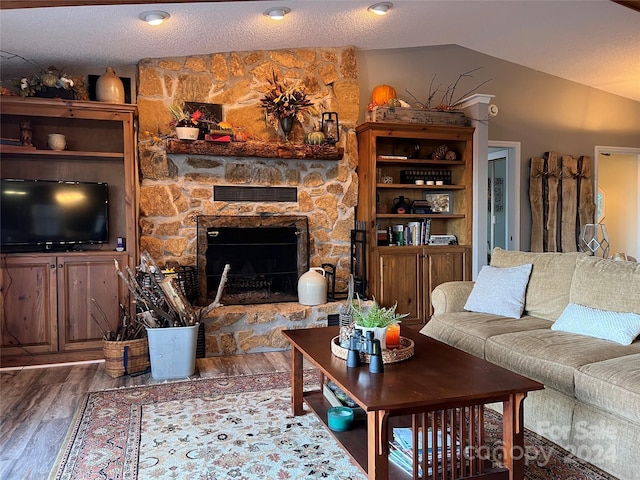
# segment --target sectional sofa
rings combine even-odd
[[[640,479],[640,338],[635,337],[640,331],[640,263],[607,260],[580,253],[537,253],[496,250],[492,254],[491,266],[484,267],[475,282],[451,282],[438,286],[432,293],[434,314],[421,333],[545,384],[545,389],[530,393],[525,401],[525,426],[618,478]],[[521,318],[507,310],[521,303]],[[518,290],[524,282],[523,298],[518,298]]]

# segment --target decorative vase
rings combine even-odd
[[[96,83],[96,97],[98,101],[109,103],[124,103],[124,87],[123,83],[111,67],[107,67],[105,73],[99,77]]]
[[[289,115],[291,116],[287,116],[280,119],[280,125],[285,137],[285,142],[289,142],[289,136],[291,132],[293,125],[294,115]]]
[[[327,281],[325,275],[326,273],[324,269],[319,267],[312,267],[298,279],[298,300],[300,304],[311,306],[323,304],[327,302]]]
[[[194,123],[190,120],[180,120],[176,125],[175,129],[177,138],[181,140],[190,140],[188,141],[198,140],[200,133],[200,129],[198,124]]]
[[[406,200],[404,196],[400,196],[393,199],[393,207],[392,212],[395,214],[406,214],[410,212],[410,203]]]
[[[48,145],[51,150],[57,151],[61,151],[65,150],[66,146],[66,140],[64,135],[55,133],[48,135]]]

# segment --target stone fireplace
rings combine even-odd
[[[199,301],[200,305],[207,305],[213,301],[220,283],[225,264],[230,264],[230,269],[221,301],[225,305],[297,302],[297,282],[299,277],[308,270],[308,220],[306,216],[276,215],[278,216],[198,216],[197,221],[198,249],[197,261],[200,297]]]
[[[359,94],[355,50],[351,47],[220,53],[178,58],[145,59],[138,65],[139,157],[141,181],[140,190],[140,249],[148,251],[160,266],[173,263],[198,267],[199,234],[197,230],[199,218],[214,217],[236,218],[241,217],[274,218],[280,216],[300,216],[308,219],[308,266],[319,266],[326,262],[336,266],[336,291],[346,291],[350,269],[350,233],[353,228],[358,186],[356,125],[359,113]],[[167,106],[184,101],[223,104],[223,120],[247,133],[251,141],[282,142],[280,135],[265,123],[265,111],[259,106],[263,88],[273,72],[290,81],[303,83],[318,112],[338,110],[341,125],[340,146],[345,149],[341,160],[238,157],[166,153],[165,137],[172,134]],[[302,328],[326,324],[327,315],[338,312],[338,303],[309,308],[295,303],[282,304],[230,305],[215,310],[205,323],[207,355],[241,353],[287,347],[278,331],[284,328]],[[266,199],[243,201],[231,198],[220,199],[214,192],[217,187],[272,188],[295,189],[295,195],[280,200]],[[291,136],[292,143],[302,143],[304,135],[320,122],[320,113],[295,123]]]

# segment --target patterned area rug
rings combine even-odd
[[[81,406],[49,479],[62,480],[99,478],[131,480],[162,479],[214,480],[231,479],[266,479],[283,480],[328,478],[339,480],[365,480],[365,476],[333,439],[330,433],[315,415],[291,416],[289,373],[271,374],[201,380],[89,393]],[[525,440],[527,451],[526,480],[608,480],[612,479],[593,467],[576,459],[552,443],[527,431]],[[500,415],[486,411],[486,434],[488,445],[496,445],[500,434]],[[320,382],[317,372],[305,372],[305,388],[317,388]]]

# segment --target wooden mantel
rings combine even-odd
[[[182,141],[174,139],[167,139],[166,153],[177,154],[244,157],[319,160],[338,160],[342,159],[344,152],[343,148],[330,145],[315,145],[284,143],[277,143],[253,141],[241,142],[214,142],[198,140],[194,141]]]

